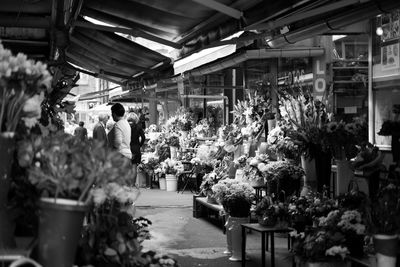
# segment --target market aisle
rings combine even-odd
[[[186,192],[183,194],[152,189],[153,190],[142,190],[142,194],[140,198],[137,202],[137,216],[143,216],[151,220],[154,224],[149,228],[153,239],[147,240],[143,243],[145,250],[151,249],[170,254],[177,258],[182,267],[199,266],[219,267],[230,266],[241,267],[241,262],[231,262],[223,253],[226,246],[226,238],[221,229],[204,219],[197,219],[192,217],[192,194]],[[257,233],[248,234],[247,243],[247,252],[251,259],[246,264],[247,267],[255,267],[261,265],[260,244],[260,237]],[[287,251],[286,243],[286,239],[282,238],[276,238],[276,267],[291,266],[291,260]],[[267,264],[269,267],[269,256],[267,252]]]

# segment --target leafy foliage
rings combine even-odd
[[[62,133],[59,133],[45,137],[39,136],[30,144],[32,147],[32,164],[29,171],[29,180],[45,195],[52,197],[60,197],[74,199],[81,201],[86,201],[89,197],[88,192],[93,185],[99,186],[111,182],[127,183],[132,176],[132,170],[130,166],[130,162],[116,152],[106,150],[102,144],[97,142],[91,143],[87,141],[83,141],[70,135]]]

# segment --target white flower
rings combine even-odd
[[[343,260],[345,259],[346,255],[350,254],[349,249],[348,251],[347,247],[338,246],[334,246],[326,250],[325,255],[328,256],[341,256]]]
[[[104,203],[107,198],[107,195],[104,189],[100,188],[95,189],[91,190],[91,194],[93,198],[93,201],[95,205],[100,205]]]

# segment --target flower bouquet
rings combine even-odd
[[[168,158],[167,159],[160,163],[162,171],[165,174],[174,174],[174,175],[180,172],[184,171],[184,167],[181,161],[175,160]]]
[[[353,231],[353,225],[349,226],[351,223],[347,220],[351,217],[350,213],[344,213],[338,210],[333,210],[325,217],[320,217],[318,221],[318,225],[306,229],[305,232],[299,233],[295,231],[291,233],[293,240],[293,250],[300,261],[307,262],[319,262],[340,261],[345,259],[346,255],[350,254],[350,252],[346,245],[346,235],[345,230],[352,229]],[[350,227],[346,229],[347,225]]]
[[[214,203],[215,196],[214,191],[213,193],[212,187],[216,184],[221,180],[229,178],[227,174],[219,173],[218,173],[214,171],[213,172],[205,174],[203,178],[202,182],[200,186],[200,192],[209,199],[206,200],[212,203]]]
[[[304,170],[300,167],[288,161],[271,161],[267,163],[263,174],[269,190],[270,194],[275,194],[275,195],[283,193],[284,194],[284,198],[293,194],[300,189],[300,183],[301,179],[304,175]]]
[[[251,204],[251,202],[254,198],[253,189],[248,183],[241,182],[233,179],[225,179],[218,182],[218,183],[212,186],[212,191],[214,192],[215,196],[222,204],[225,210],[230,216],[235,217],[245,217],[249,216]]]
[[[207,119],[202,119],[192,130],[194,135],[200,137],[208,137],[210,134],[210,125]]]
[[[33,60],[28,60],[26,55],[20,53],[16,56],[13,56],[10,50],[4,48],[0,42],[0,61],[1,65],[0,70],[0,132],[15,132],[21,118],[30,129],[35,124],[41,115],[41,104],[44,99],[45,93],[51,93],[51,83],[52,77],[48,71],[47,66],[39,61],[35,63]]]
[[[276,226],[277,227],[287,227],[289,221],[288,208],[286,203],[280,202],[273,202],[272,197],[266,196],[257,204],[254,211],[258,218],[258,222],[263,225],[270,227]]]

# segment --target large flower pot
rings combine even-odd
[[[225,215],[225,226],[224,224],[225,229],[227,245],[227,249],[223,253],[230,256],[232,253],[232,235],[231,231],[229,227],[230,223],[229,219],[230,217],[226,212]]]
[[[14,133],[6,132],[4,133],[0,133],[0,249],[15,248],[16,246],[14,235],[15,224],[12,219],[8,210],[8,193],[10,188],[11,180],[11,168],[13,160],[15,148],[15,144]]]
[[[233,217],[229,216],[227,223],[227,231],[230,231],[232,243],[232,253],[230,258],[228,259],[231,261],[242,261],[242,237],[241,224],[248,223],[249,221],[249,217]]]
[[[84,216],[88,206],[73,200],[59,199],[55,202],[54,199],[46,198],[41,198],[40,203],[39,228],[38,261],[45,267],[69,267],[73,266],[76,251],[79,239],[80,239]]]
[[[396,259],[399,248],[398,245],[399,240],[397,235],[385,235],[379,234],[373,236],[375,252],[376,252],[377,267],[395,267],[396,265]]]
[[[316,168],[315,159],[311,159],[306,157],[303,154],[301,157],[301,165],[304,170],[305,174],[304,181],[304,186],[301,192],[302,197],[303,196],[305,195],[309,192],[310,188],[312,191],[317,191],[317,175]]]
[[[348,187],[350,182],[354,177],[354,175],[353,170],[352,170],[350,161],[346,160],[336,160],[337,171],[336,180],[336,192],[335,192],[337,196],[348,191]]]
[[[162,190],[166,190],[166,178],[164,177],[160,177],[159,180],[159,189]]]
[[[172,174],[166,174],[166,191],[174,192],[177,191],[177,179],[176,175]]]

